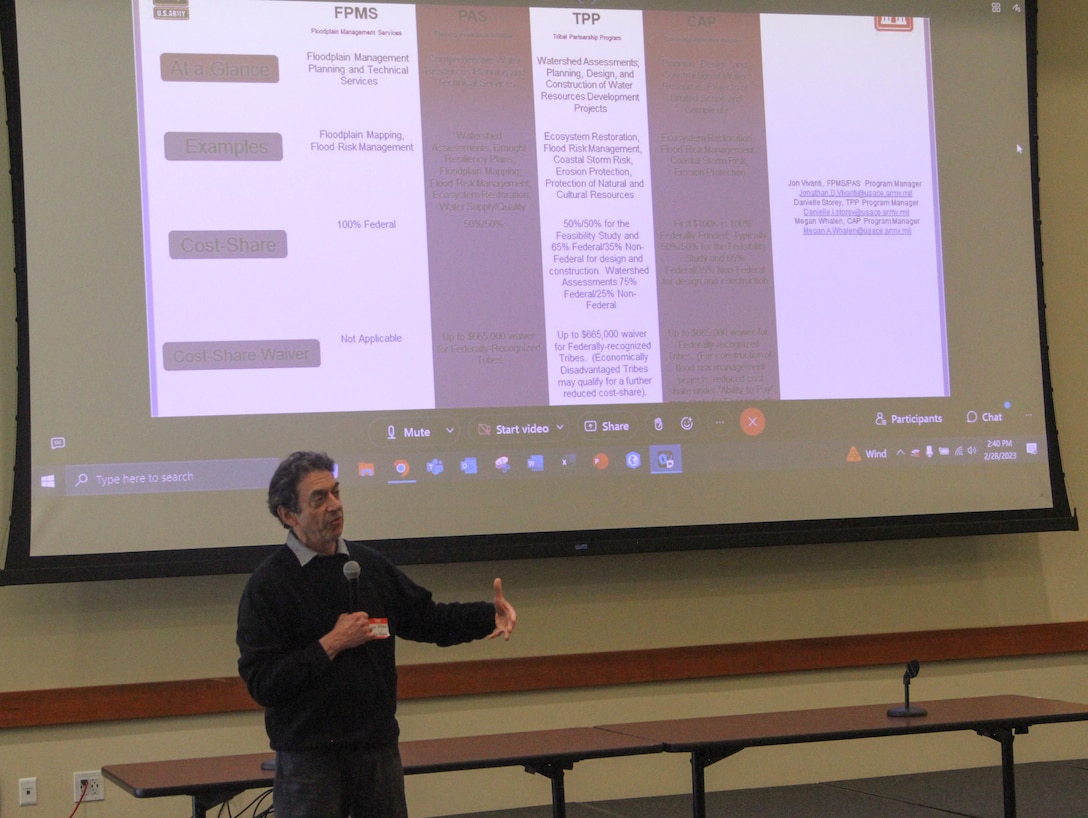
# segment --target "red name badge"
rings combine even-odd
[[[388,620],[385,618],[372,618],[369,620],[372,635],[376,638],[388,638],[390,634],[388,624]]]

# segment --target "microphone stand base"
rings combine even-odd
[[[891,717],[920,717],[928,715],[927,711],[923,708],[908,706],[909,707],[892,708],[887,711],[887,715]]]

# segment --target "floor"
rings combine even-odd
[[[707,793],[707,818],[730,816],[749,818],[945,818],[952,815],[973,818],[1003,818],[1003,800],[1000,767],[981,768],[802,785]],[[1080,818],[1088,815],[1088,760],[1016,764],[1017,818]],[[567,804],[567,818],[689,818],[692,812],[690,795],[670,796]],[[551,805],[465,814],[455,818],[552,818]]]

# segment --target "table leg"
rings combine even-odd
[[[1013,748],[1014,733],[1010,730],[1005,730],[1000,740],[1002,752],[1002,768],[1004,811],[1005,818],[1015,818],[1016,812],[1015,774]]]
[[[552,789],[553,813],[553,818],[566,818],[565,797],[564,772],[560,770],[551,778]]]
[[[233,788],[232,789],[200,794],[193,794],[191,797],[192,809],[192,818],[206,818],[208,810],[216,807],[232,799],[244,791],[243,789]]]
[[[1004,818],[1016,818],[1015,766],[1014,761],[1013,743],[1015,736],[1014,730],[1006,727],[995,727],[976,731],[981,735],[999,742],[1001,746],[1003,799]],[[1028,728],[1021,728],[1019,732],[1026,732]]]
[[[739,752],[744,746],[728,746],[712,750],[693,750],[691,754],[692,780],[692,802],[693,818],[706,818],[705,789],[705,768]]]
[[[691,755],[692,795],[692,810],[693,818],[705,818],[706,814],[705,795],[705,769],[708,763],[706,758],[706,754],[699,751],[693,751]]]
[[[526,765],[524,769],[528,772],[542,775],[550,779],[552,794],[552,812],[553,818],[566,818],[565,791],[565,785],[564,781],[565,771],[574,768],[572,763],[543,763],[539,764]]]

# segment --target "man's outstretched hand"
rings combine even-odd
[[[501,635],[505,640],[509,639],[516,625],[517,617],[516,611],[503,595],[501,578],[495,578],[494,585],[495,629],[489,637],[493,639]]]

